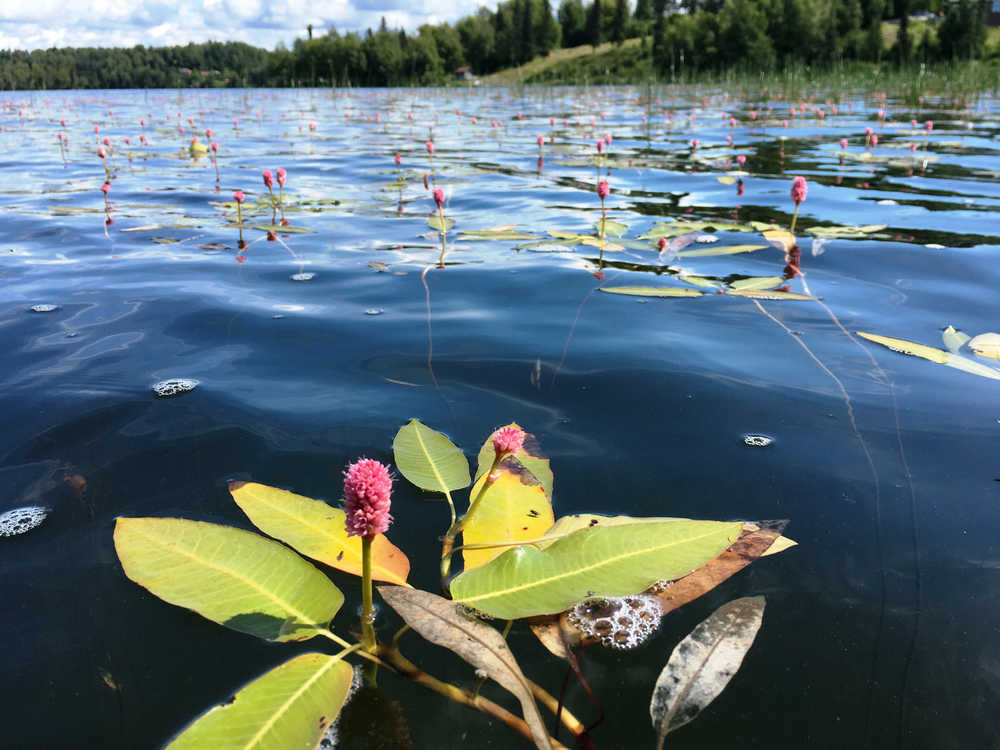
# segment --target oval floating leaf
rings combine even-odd
[[[280,665],[242,688],[227,702],[211,709],[196,720],[167,746],[167,750],[201,750],[206,747],[215,750],[313,750],[339,713],[350,691],[354,669],[340,657],[316,653],[306,653]]]
[[[797,293],[778,290],[733,289],[728,289],[725,293],[731,296],[770,300],[796,300],[801,301],[818,300],[818,297]]]
[[[302,227],[287,225],[270,225],[259,224],[251,226],[254,229],[266,232],[302,234],[307,233],[315,233],[315,230]]]
[[[605,596],[624,596],[641,592],[657,580],[681,578],[719,554],[738,537],[742,523],[680,520],[660,523],[641,523],[617,526],[598,526],[575,531],[542,550],[524,546],[509,550],[482,567],[463,572],[451,582],[451,592],[456,600],[493,616],[509,619],[562,612],[585,598]]]
[[[437,215],[433,215],[428,218],[427,222],[430,227],[441,232],[442,226],[441,217]],[[455,221],[446,217],[444,220],[444,226],[446,230],[454,227]]]
[[[418,420],[413,419],[398,431],[393,442],[394,459],[397,468],[409,481],[424,490],[443,492],[464,488],[470,484],[471,479],[468,462],[461,450],[444,435],[425,426]]]
[[[409,626],[430,642],[449,649],[473,666],[486,672],[488,676],[513,694],[521,703],[524,720],[529,726],[536,747],[545,750],[551,749],[549,737],[527,681],[503,637],[493,628],[467,615],[458,604],[421,590],[387,586],[377,588],[387,603],[400,615]]]
[[[594,224],[599,234],[603,231],[605,236],[613,236],[618,237],[624,234],[628,228],[626,224],[608,219],[600,219]]]
[[[879,344],[898,352],[922,358],[973,374],[992,379],[1000,379],[1000,370],[940,349],[905,340],[860,332],[855,332],[861,337]]]
[[[552,526],[554,519],[551,503],[543,485],[516,458],[508,457],[500,465],[491,484],[487,486],[477,509],[463,530],[463,545],[501,544],[539,538]],[[510,548],[501,546],[481,549],[463,549],[464,569],[469,570],[485,564]],[[481,474],[470,493],[477,498],[488,477]]]
[[[702,296],[704,293],[700,291],[686,288],[672,287],[632,286],[621,286],[617,287],[600,287],[599,291],[615,294],[646,297],[693,297]]]
[[[770,289],[780,284],[785,280],[781,277],[750,277],[734,281],[729,285],[731,290],[763,290]]]
[[[667,734],[693,720],[726,686],[739,668],[761,625],[765,601],[763,596],[736,599],[722,606],[700,624],[676,646],[655,685],[650,707],[651,720],[659,736],[657,750],[662,747]]]
[[[113,541],[126,576],[168,603],[188,608],[219,624],[269,640],[292,641],[308,639],[326,627],[343,602],[344,596],[330,580],[317,569],[283,545],[250,532],[220,525],[174,518],[119,518],[116,522]]]
[[[229,489],[232,497],[254,525],[266,534],[286,543],[302,554],[337,569],[359,576],[362,572],[362,545],[360,537],[347,535],[345,526],[346,514],[342,509],[332,507],[324,502],[258,483],[230,482]],[[405,585],[410,566],[407,557],[381,533],[372,538],[372,579]]]
[[[766,246],[756,245],[734,245],[730,246],[715,246],[701,249],[681,251],[677,253],[677,257],[700,257],[719,256],[752,252],[766,248]]]

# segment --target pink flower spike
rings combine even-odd
[[[525,437],[524,431],[517,427],[513,426],[506,426],[496,431],[493,440],[494,449],[497,457],[509,454],[515,454],[522,449]]]
[[[125,136],[124,141],[126,145],[130,145],[131,142],[129,137],[126,137]]]
[[[262,173],[262,178],[265,185],[270,190],[273,186],[273,176],[270,170],[264,170]]]
[[[691,146],[693,149],[697,149],[699,145],[699,140],[696,138],[691,140]]]
[[[428,140],[426,143],[426,147],[427,151],[430,155],[434,153],[434,145],[433,141]]]
[[[106,136],[103,140],[103,142],[106,147],[110,147],[111,143],[110,142],[110,138]]]
[[[105,159],[106,156],[106,152],[103,146],[99,146],[97,151],[98,155],[101,159]]]
[[[240,205],[245,199],[245,194],[241,191],[238,190],[233,192],[233,197],[236,202]]]
[[[435,188],[433,192],[433,198],[438,208],[441,209],[443,205],[445,198],[444,192],[442,188]]]
[[[95,125],[94,128],[94,132],[95,134],[99,134],[100,130],[99,126]]]
[[[608,182],[604,180],[600,180],[597,186],[597,192],[602,201],[609,195],[610,191],[610,187]]]
[[[401,165],[402,160],[401,155],[397,153],[395,156],[395,162],[397,166]]]
[[[276,171],[276,180],[279,185],[283,187],[287,180],[287,171],[283,168],[278,168]]]
[[[660,253],[664,252],[667,248],[668,243],[665,237],[660,237],[657,243]]]
[[[848,140],[845,138],[840,140],[840,144],[841,148],[846,150],[846,149],[848,145]]]
[[[207,128],[205,132],[207,140],[212,138],[212,132],[211,128]]]
[[[873,133],[871,136],[871,146],[875,147],[878,143],[878,135]]]
[[[793,181],[793,185],[791,189],[791,198],[796,204],[800,204],[806,200],[807,192],[807,184],[805,178],[800,176],[796,176]]]
[[[537,143],[540,148],[544,145],[544,136],[540,134],[537,137]]]
[[[348,536],[358,536],[369,539],[387,530],[392,520],[390,513],[392,481],[388,468],[377,460],[371,459],[361,459],[349,465],[344,474],[345,525]]]
[[[106,182],[104,183],[103,183],[100,189],[105,195],[106,196],[109,192],[111,187],[110,183]]]
[[[211,148],[213,152],[217,153],[218,149],[218,143],[214,141],[211,144]]]
[[[597,150],[599,154],[603,153],[604,149],[604,141],[600,139],[597,143]]]
[[[741,154],[737,156],[737,161],[740,166],[744,165],[746,161],[746,156],[742,154]]]
[[[927,131],[929,132],[934,129],[933,128],[933,121],[929,120],[927,120],[925,126]]]

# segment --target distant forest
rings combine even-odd
[[[484,8],[454,24],[422,25],[414,34],[388,28],[384,20],[378,30],[341,34],[336,29],[295,41],[292,47],[269,51],[242,43],[205,43],[166,47],[99,48],[57,48],[31,51],[0,51],[0,88],[15,89],[439,85],[456,81],[463,67],[477,76],[516,66],[558,48],[642,38],[638,53],[644,64],[634,70],[639,74],[665,79],[677,72],[730,70],[765,71],[796,66],[826,67],[854,60],[887,61],[903,65],[995,56],[1000,50],[987,49],[985,0],[684,0],[679,4],[663,0],[613,0],[562,0],[555,14],[549,0],[505,0],[494,11]],[[884,19],[899,19],[889,40],[885,36]],[[919,10],[923,20],[910,21]]]

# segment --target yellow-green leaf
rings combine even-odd
[[[324,733],[339,713],[349,693],[353,677],[353,668],[340,657],[317,653],[305,653],[282,664],[240,689],[229,701],[214,707],[197,719],[169,744],[167,750],[311,750],[317,747]]]
[[[315,230],[310,229],[303,227],[287,225],[273,225],[257,224],[252,226],[252,228],[261,231],[279,233],[291,233],[296,234],[315,233]]]
[[[796,237],[785,229],[770,229],[762,232],[763,237],[773,246],[786,253],[796,246]]]
[[[693,297],[702,296],[703,292],[692,289],[673,287],[631,286],[620,286],[618,287],[600,287],[599,291],[615,294],[648,297]]]
[[[455,600],[499,618],[510,619],[561,612],[589,597],[632,595],[642,591],[656,581],[677,579],[706,563],[724,550],[740,535],[741,522],[723,522],[679,520],[659,523],[639,523],[615,526],[597,526],[576,531],[541,550],[528,546],[521,546],[507,551],[486,565],[460,574],[451,582],[451,591]]]
[[[442,226],[441,217],[437,215],[433,215],[428,218],[427,222],[430,227],[441,232]],[[444,220],[444,226],[446,230],[451,228],[455,225],[455,221],[446,217]]]
[[[117,518],[114,534],[116,551],[127,576],[163,600],[190,609],[219,624],[269,640],[292,641],[308,639],[326,627],[343,602],[343,594],[324,574],[283,545],[250,532],[220,525],[174,518]]]
[[[983,357],[1000,360],[1000,334],[994,333],[984,333],[976,336],[968,341],[969,348],[977,355]]]
[[[762,557],[777,554],[790,548],[797,545],[798,543],[784,536],[779,536],[760,556]]]
[[[735,290],[761,290],[770,289],[780,284],[785,280],[781,277],[750,277],[737,280],[730,284],[730,289]]]
[[[855,332],[861,337],[879,344],[898,352],[918,357],[983,377],[1000,380],[1000,370],[991,367],[947,351],[905,340],[861,332]]]
[[[766,246],[756,245],[733,245],[729,246],[716,246],[693,250],[684,250],[677,253],[677,257],[706,257],[745,253],[752,252],[766,248]]]
[[[413,419],[396,433],[393,443],[394,458],[396,466],[406,479],[422,489],[440,492],[448,492],[469,486],[471,479],[468,462],[461,450],[444,435],[425,426],[419,420]]]
[[[608,219],[600,219],[595,224],[598,233],[600,234],[603,226],[603,232],[605,236],[613,236],[618,237],[624,234],[628,228],[626,224]]]
[[[775,300],[794,300],[803,301],[812,300],[814,301],[820,298],[798,293],[774,290],[736,289],[730,289],[725,292],[729,295],[756,299]]]
[[[554,519],[551,503],[544,487],[535,476],[513,457],[506,457],[496,471],[494,479],[485,489],[476,511],[463,529],[463,545],[502,544],[539,538],[552,526]],[[508,546],[480,549],[463,549],[464,569],[469,570],[481,566],[506,551]],[[473,486],[470,496],[476,498],[489,478],[484,472]]]
[[[302,554],[337,569],[359,576],[362,572],[362,546],[360,537],[347,535],[345,525],[346,515],[342,509],[332,507],[324,502],[258,483],[231,482],[229,486],[232,497],[254,525],[267,534],[286,543]],[[372,577],[376,580],[405,585],[410,566],[408,558],[381,533],[372,539]]]

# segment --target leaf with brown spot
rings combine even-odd
[[[551,501],[553,490],[553,474],[550,467],[550,460],[542,454],[539,442],[533,433],[525,431],[525,438],[522,448],[515,454],[515,458],[532,474],[541,482],[547,496]],[[491,467],[494,457],[493,439],[496,434],[503,427],[499,427],[488,437],[481,448],[477,458],[478,464],[475,477],[476,481]],[[504,426],[524,430],[521,426],[514,422]]]
[[[523,716],[530,729],[535,745],[542,750],[551,750],[550,739],[527,680],[522,672],[504,638],[492,627],[467,615],[459,604],[421,590],[390,586],[381,586],[377,589],[387,603],[397,612],[410,627],[431,643],[447,648],[477,669],[483,670],[488,676],[513,694],[521,703]]]
[[[744,524],[740,537],[722,553],[704,565],[667,586],[654,586],[649,590],[657,596],[665,614],[677,609],[711,590],[764,554],[782,538],[781,533],[788,521],[782,520]],[[546,648],[557,657],[566,659],[566,645],[570,648],[596,643],[597,639],[583,633],[563,614],[533,618],[530,622],[531,629]],[[620,517],[611,518],[621,524]]]

